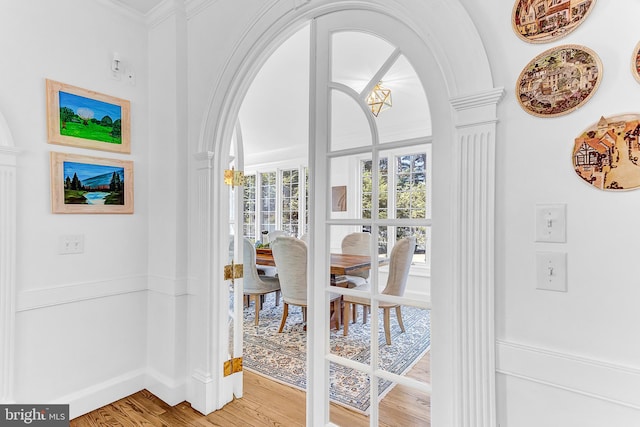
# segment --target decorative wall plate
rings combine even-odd
[[[575,140],[572,158],[575,172],[586,182],[593,186],[602,190],[628,190],[640,187],[640,114],[635,113],[615,116],[606,118],[602,116],[599,121],[583,131]]]
[[[554,41],[567,35],[580,25],[587,18],[597,0],[516,0],[512,13],[512,26],[515,32],[522,40],[532,43],[544,43]]]
[[[589,100],[599,86],[602,75],[602,64],[599,57],[591,50],[583,46],[573,45],[564,45],[547,50],[539,55],[526,65],[517,80],[515,93],[518,101],[524,110],[533,115],[541,117],[552,117],[567,114],[578,108]]]
[[[631,67],[632,73],[635,79],[639,82],[640,82],[640,41],[635,47],[633,53],[631,63]]]

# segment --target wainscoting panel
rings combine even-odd
[[[36,309],[85,300],[117,295],[134,292],[147,291],[147,276],[131,276],[94,281],[78,283],[48,288],[37,289],[19,292],[17,296],[17,307],[16,312]]]
[[[497,340],[496,344],[497,358],[496,371],[501,374],[526,380],[579,394],[585,396],[634,409],[640,410],[640,367],[626,366],[516,343]]]

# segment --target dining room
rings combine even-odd
[[[326,210],[331,223],[325,236],[313,236],[311,224],[315,200],[310,198],[310,178],[308,136],[309,27],[304,27],[282,44],[264,64],[244,99],[236,128],[234,158],[242,155],[244,178],[238,210],[238,237],[244,252],[243,369],[305,391],[307,379],[307,291],[326,283],[327,330],[330,344],[329,362],[331,418],[338,417],[343,408],[366,417],[406,417],[424,426],[429,415],[429,363],[430,333],[431,153],[430,124],[418,119],[430,113],[423,90],[408,61],[379,39],[356,32],[340,40],[341,49],[335,49],[336,73],[342,81],[356,81],[357,65],[370,71],[370,78],[380,74],[393,86],[394,106],[375,111],[380,134],[380,150],[367,150],[368,129],[362,126],[361,113],[339,94],[335,98],[331,149],[348,151],[330,160],[330,192]],[[414,402],[421,402],[411,414],[397,414],[397,406],[382,403],[395,388]],[[329,271],[310,273],[307,258],[316,242],[323,248],[314,256],[325,256]],[[354,53],[366,47],[370,54],[353,63]],[[354,85],[362,90],[366,84],[361,78]]]

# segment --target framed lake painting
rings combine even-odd
[[[583,46],[573,45],[563,45],[546,51],[536,57],[526,65],[517,80],[515,91],[517,99],[523,109],[530,114],[540,117],[552,117],[567,114],[577,109],[589,100],[595,93],[601,81],[603,69],[600,58],[591,50]]]
[[[530,43],[542,43],[551,42],[566,36],[578,27],[587,17],[594,7],[596,0],[516,0],[512,12],[512,27],[519,38]]]
[[[46,79],[48,139],[49,143],[63,145],[99,150],[123,153],[130,153],[130,102],[126,100]]]
[[[133,213],[133,162],[115,159],[110,159],[53,152],[50,153],[51,174],[51,197],[53,213],[102,213],[129,214]]]
[[[640,114],[630,113],[609,117],[603,117],[583,131],[574,141],[572,159],[575,172],[583,180],[592,186],[601,190],[623,191],[640,188]]]

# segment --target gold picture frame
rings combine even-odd
[[[133,162],[124,160],[103,158],[55,152],[50,152],[51,190],[52,213],[81,214],[105,213],[116,214],[132,214],[134,210],[133,185]]]
[[[46,80],[47,117],[48,142],[54,144],[106,151],[129,154],[131,150],[130,143],[130,102],[126,100],[47,79]]]

